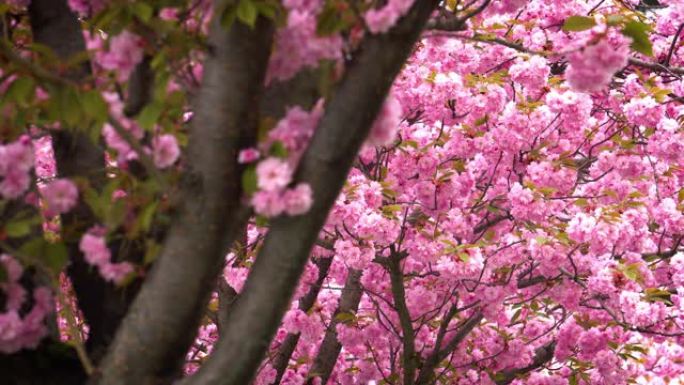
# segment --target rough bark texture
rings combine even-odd
[[[203,82],[195,107],[195,116],[192,123],[188,148],[186,170],[181,188],[181,207],[165,240],[162,252],[120,328],[101,366],[101,374],[92,382],[99,384],[153,384],[176,375],[185,353],[195,334],[199,320],[222,265],[226,235],[235,240],[247,220],[240,209],[240,172],[236,162],[238,150],[245,145],[242,141],[256,133],[257,109],[273,37],[273,24],[260,17],[254,29],[237,22],[225,30],[216,19],[211,29]]]
[[[404,385],[412,385],[415,380],[415,373],[418,359],[415,349],[415,334],[409,310],[406,301],[406,297],[404,285],[404,277],[401,265],[401,261],[399,255],[393,255],[388,258],[387,265],[391,281],[391,289],[395,308],[399,318],[402,335],[402,341],[403,349],[402,360],[404,376]]]
[[[353,160],[361,147],[395,77],[401,69],[430,14],[437,4],[438,0],[425,0],[416,3],[405,17],[387,34],[368,37],[353,60],[328,105],[310,146],[304,155],[296,176],[297,181],[311,184],[314,194],[313,206],[307,214],[293,217],[281,217],[274,220],[242,292],[232,308],[227,323],[227,332],[220,337],[211,357],[199,372],[184,383],[239,385],[249,383],[263,357],[289,303],[296,285],[302,273],[311,249],[344,182]]]
[[[276,371],[276,377],[271,384],[279,384],[300,338],[300,333],[288,333],[280,346],[273,362],[272,366]],[[307,313],[314,305],[323,283],[327,276],[332,261],[332,257],[318,259],[318,276],[316,282],[310,286],[309,290],[299,301],[298,308]]]
[[[480,311],[473,314],[459,327],[457,332],[445,346],[432,352],[424,364],[420,371],[417,379],[415,383],[418,385],[426,385],[434,383],[434,380],[436,375],[435,370],[441,361],[447,358],[472,331],[476,327],[477,327],[484,317]]]
[[[337,333],[336,328],[339,322],[337,315],[343,313],[356,313],[363,293],[360,280],[362,275],[362,271],[356,270],[350,270],[337,308],[319,349],[318,353],[310,370],[307,385],[312,384],[316,377],[321,379],[321,384],[326,384],[334,368],[341,350],[341,345],[337,338]]]

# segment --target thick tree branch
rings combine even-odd
[[[404,375],[404,385],[412,385],[415,380],[415,375],[418,359],[415,348],[415,334],[409,310],[406,303],[406,295],[404,287],[404,276],[400,264],[400,259],[398,255],[392,255],[387,260],[387,268],[389,272],[391,284],[391,289],[394,305],[399,318],[402,335],[403,356],[402,363]]]
[[[313,246],[330,210],[342,187],[349,170],[378,112],[395,77],[401,69],[431,12],[438,4],[439,0],[421,0],[415,4],[406,16],[386,34],[367,37],[356,54],[331,100],[308,149],[302,158],[295,180],[311,185],[314,195],[313,205],[307,214],[293,217],[280,217],[273,220],[271,227],[244,287],[229,316],[229,332],[221,336],[210,358],[189,383],[206,385],[211,384],[245,384],[250,382],[286,310]]]
[[[522,289],[528,288],[536,285],[542,283],[552,280],[552,278],[549,278],[542,275],[538,275],[525,279],[520,279],[517,284],[517,288]]]
[[[417,380],[417,384],[424,384],[429,382],[434,376],[434,368],[436,368],[439,363],[439,351],[440,351],[450,323],[454,316],[459,312],[458,301],[455,301],[444,316],[440,323],[435,342],[434,349],[425,359]]]
[[[435,30],[455,32],[458,31],[464,31],[466,28],[466,22],[458,17],[453,16],[451,17],[441,17],[429,21],[425,29]]]
[[[649,69],[656,72],[676,74],[677,75],[684,75],[684,67],[678,67],[668,66],[658,63],[654,63],[642,60],[631,56],[628,60],[629,64]]]
[[[338,315],[343,314],[356,313],[363,293],[361,282],[362,271],[356,270],[350,270],[337,308],[330,323],[313,364],[309,372],[309,378],[306,384],[309,385],[313,384],[315,378],[320,378],[320,384],[327,384],[334,368],[341,350],[341,345],[337,338],[337,326],[340,322]]]
[[[229,30],[222,28],[217,17],[212,25],[208,43],[210,47],[204,67],[204,80],[196,103],[187,152],[187,168],[181,188],[181,206],[166,239],[161,253],[119,330],[107,356],[101,367],[101,377],[94,382],[100,384],[146,384],[159,382],[159,378],[174,377],[193,337],[198,323],[223,262],[225,237],[235,239],[241,234],[247,218],[248,210],[240,210],[240,171],[236,162],[239,149],[248,145],[242,142],[256,131],[259,100],[271,46],[274,28],[271,22],[259,17],[254,28],[235,22]]]
[[[477,312],[472,315],[467,320],[459,329],[455,336],[446,344],[444,348],[440,350],[438,357],[440,361],[444,359],[455,350],[458,346],[482,320],[484,316],[481,312]]]
[[[218,309],[217,326],[220,333],[224,328],[227,316],[229,313],[231,307],[239,294],[237,292],[232,286],[230,286],[224,277],[220,275],[218,286],[218,297],[219,305]]]
[[[439,346],[435,346],[435,351],[433,351],[421,369],[417,380],[416,385],[426,385],[431,383],[435,375],[434,371],[438,364],[449,356],[458,346],[472,331],[476,327],[477,327],[484,317],[480,311],[477,311],[470,316],[459,328],[458,330],[448,343],[445,344],[443,348]]]
[[[317,265],[318,267],[318,274],[317,279],[310,287],[307,293],[299,300],[298,307],[302,311],[307,312],[313,307],[323,284],[328,275],[328,272],[332,262],[332,257],[319,258]],[[276,377],[272,383],[279,384],[286,369],[290,359],[296,347],[300,337],[300,333],[288,333],[278,350],[272,366],[276,371]]]

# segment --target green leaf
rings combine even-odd
[[[104,220],[106,226],[113,229],[116,228],[123,223],[127,214],[126,204],[125,200],[117,200],[105,206],[107,209],[106,216]]]
[[[582,31],[590,29],[596,25],[594,18],[590,17],[576,15],[572,16],[565,20],[562,29],[567,32],[573,31],[574,32]]]
[[[288,154],[288,150],[285,148],[284,144],[280,141],[274,141],[269,150],[270,155],[281,158],[287,158]]]
[[[257,9],[258,13],[268,18],[273,20],[276,18],[277,12],[277,4],[279,3],[267,2],[256,2],[255,5]]]
[[[252,0],[240,0],[240,1],[237,7],[236,14],[237,18],[245,24],[253,28],[255,25],[258,14],[258,10]]]
[[[346,324],[353,322],[356,318],[355,314],[354,314],[350,312],[342,312],[335,315],[335,320],[341,323]]]
[[[606,24],[609,26],[616,26],[623,22],[624,18],[624,16],[618,14],[614,14],[612,15],[608,15],[606,18]]]
[[[398,212],[402,210],[402,205],[396,204],[389,204],[391,205],[386,205],[382,207],[382,209],[383,213],[392,214]]]
[[[7,281],[8,277],[8,273],[4,265],[5,264],[0,264],[0,283],[3,283]]]
[[[108,118],[108,114],[109,112],[107,103],[104,100],[99,92],[95,91],[89,91],[80,95],[80,101],[85,113],[95,121],[100,123],[104,123]],[[98,132],[99,135],[99,129]]]
[[[317,35],[322,36],[327,36],[332,35],[342,30],[346,27],[346,23],[344,22],[344,18],[340,17],[339,11],[333,2],[328,1],[319,15],[316,30]]]
[[[242,177],[242,187],[244,192],[248,195],[250,195],[257,191],[258,187],[256,170],[255,166],[250,166],[243,172]]]
[[[24,219],[26,220],[13,221],[8,223],[5,227],[5,231],[9,237],[16,238],[25,236],[29,234],[31,230],[32,225],[34,221],[31,219]]]
[[[644,290],[645,295],[645,299],[650,302],[663,302],[671,305],[671,294],[669,291],[657,288],[648,288]]]
[[[79,96],[73,88],[69,87],[61,87],[51,94],[49,107],[48,108],[48,113],[51,119],[63,121],[69,128],[77,127],[82,117],[83,110],[79,100]]]
[[[625,265],[622,269],[623,274],[629,279],[636,282],[640,283],[643,282],[643,277],[640,270],[640,264],[638,263],[630,263],[632,264]]]
[[[130,11],[141,20],[144,22],[148,22],[153,15],[153,9],[150,5],[143,2],[135,2],[131,4]]]
[[[163,105],[158,102],[153,102],[145,107],[140,113],[137,120],[141,127],[146,130],[151,130],[154,126],[158,122],[160,117],[163,110]]]
[[[66,265],[68,261],[68,253],[65,245],[61,243],[51,243],[42,238],[34,238],[21,246],[20,249],[21,254],[33,257],[37,261],[52,271],[53,273],[58,274]]]
[[[28,77],[19,77],[11,84],[5,93],[3,102],[9,100],[15,101],[18,105],[24,106],[28,104],[33,97],[35,90],[35,83],[33,79]]]
[[[475,126],[479,126],[483,125],[487,123],[489,118],[488,115],[484,115],[483,117],[477,119],[474,123]]]
[[[54,273],[58,274],[66,265],[68,261],[68,253],[67,249],[65,245],[61,243],[47,243],[46,252],[45,256],[44,256],[47,267],[51,269]]]
[[[261,215],[257,215],[255,219],[255,225],[258,227],[267,227],[269,222],[267,217]]]
[[[144,265],[148,265],[155,261],[161,249],[161,245],[153,241],[148,239],[146,242],[145,254],[143,260]]]
[[[221,26],[225,29],[230,29],[235,20],[236,16],[236,7],[227,7],[223,12],[221,16],[221,22],[220,20]]]
[[[143,231],[147,231],[150,227],[159,202],[155,201],[145,207],[139,217],[140,225]]]
[[[468,253],[464,252],[457,253],[459,258],[462,262],[466,263],[469,261],[470,257]]]
[[[627,23],[623,29],[622,34],[632,39],[631,48],[638,52],[648,56],[653,56],[652,45],[649,39],[648,33],[651,29],[650,25],[634,20]]]
[[[589,202],[588,201],[586,198],[579,198],[574,201],[574,204],[579,207],[583,207],[587,206]]]
[[[83,198],[86,203],[98,219],[104,217],[104,206],[97,191],[89,187],[83,190]]]

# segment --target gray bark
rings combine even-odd
[[[210,358],[195,376],[184,383],[207,385],[211,384],[240,385],[250,383],[286,310],[313,246],[331,208],[343,185],[349,170],[379,110],[394,79],[406,60],[426,21],[439,2],[435,0],[421,0],[414,5],[407,15],[389,33],[367,37],[348,68],[339,86],[326,107],[326,111],[296,173],[296,181],[310,184],[314,193],[313,205],[307,214],[293,217],[281,217],[274,220],[241,294],[233,306],[227,321],[227,332],[220,337]]]
[[[313,384],[313,380],[318,376],[321,380],[321,384],[326,384],[334,369],[341,350],[341,345],[337,338],[337,333],[336,328],[340,321],[336,316],[342,313],[356,313],[363,293],[360,280],[362,275],[362,271],[356,270],[350,270],[342,293],[338,307],[334,314],[310,371],[307,384]]]
[[[211,29],[203,82],[195,107],[195,116],[191,126],[184,178],[181,186],[180,209],[166,238],[160,255],[122,324],[100,368],[102,374],[92,382],[98,384],[152,384],[175,376],[194,335],[223,262],[227,233],[230,240],[240,235],[247,219],[246,211],[240,205],[240,171],[236,162],[238,151],[256,131],[259,100],[271,47],[274,28],[271,22],[259,17],[254,29],[236,21],[228,31],[215,20]]]

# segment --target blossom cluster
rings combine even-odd
[[[608,86],[615,72],[623,68],[627,63],[629,51],[628,45],[623,41],[610,41],[607,37],[593,44],[588,45],[580,51],[572,54],[568,58],[569,62],[569,66],[567,70],[567,80],[574,89],[583,92],[591,92],[600,90]]]
[[[133,272],[133,265],[128,262],[111,262],[111,252],[107,245],[105,237],[105,229],[101,227],[96,227],[91,229],[82,236],[79,245],[79,249],[83,254],[86,262],[97,269],[104,279],[116,283],[120,283]]]
[[[402,16],[406,14],[413,4],[415,0],[389,0],[385,5],[377,9],[371,9],[364,14],[364,18],[369,30],[375,34],[387,32]]]
[[[2,177],[2,181],[0,181],[0,195],[6,199],[15,199],[21,196],[30,187],[31,179],[30,173],[34,165],[34,155],[31,141],[28,136],[23,136],[13,142],[4,145],[0,145],[0,177]]]
[[[34,349],[48,333],[45,323],[46,317],[53,312],[54,306],[52,296],[49,289],[45,287],[36,287],[33,291],[31,298],[27,298],[28,294],[26,290],[19,281],[24,273],[23,267],[17,260],[8,254],[1,254],[0,259],[1,267],[7,277],[0,284],[0,289],[4,295],[5,301],[3,312],[0,312],[0,353],[11,354],[23,349]],[[24,314],[22,310],[27,303],[32,303],[30,309]]]

